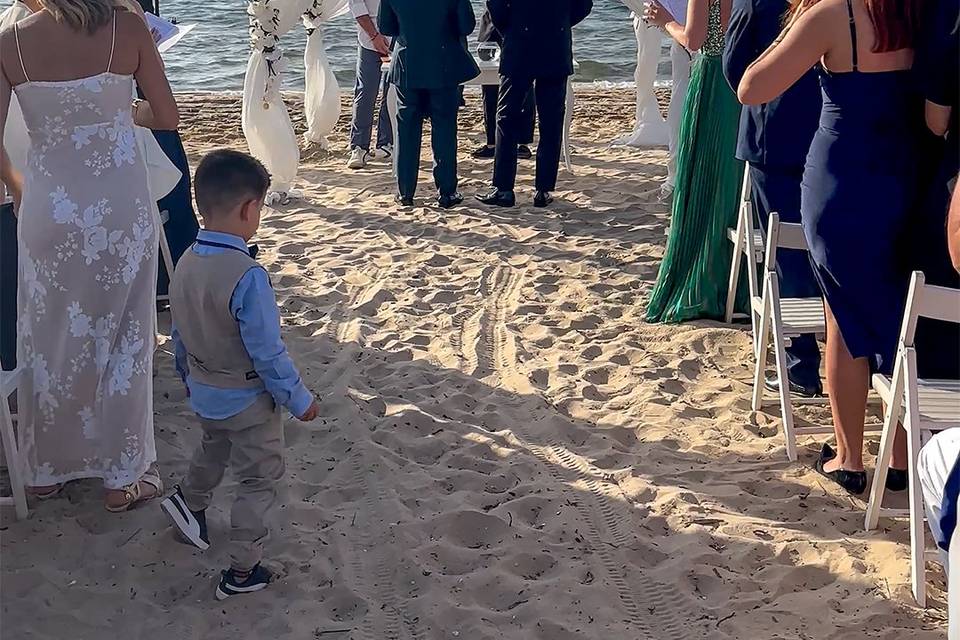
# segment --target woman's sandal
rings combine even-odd
[[[824,465],[836,457],[836,453],[828,444],[824,444],[822,448],[820,456],[815,465],[815,469],[817,472],[833,481],[850,493],[854,495],[859,495],[863,494],[867,486],[867,475],[865,471],[853,471],[840,469],[830,472],[825,471]]]
[[[158,471],[155,467],[150,467],[141,477],[138,481],[123,488],[124,502],[114,505],[107,503],[105,505],[106,510],[112,513],[120,513],[128,511],[137,505],[160,497],[163,493],[163,483]]]
[[[28,495],[33,498],[39,501],[51,500],[60,496],[63,493],[64,487],[63,483],[45,487],[33,487],[28,489]]]

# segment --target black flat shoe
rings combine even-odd
[[[519,145],[517,155],[518,159],[522,159],[524,160],[531,159],[533,155],[531,150],[528,145]]]
[[[534,206],[538,208],[543,208],[548,206],[553,203],[554,199],[550,193],[545,191],[537,191],[535,195],[534,202]]]
[[[451,195],[441,195],[438,199],[438,206],[444,209],[449,209],[460,204],[464,201],[464,197],[458,192]]]
[[[791,380],[789,382],[789,392],[794,395],[807,398],[816,398],[823,397],[823,388],[821,383],[813,386],[802,385]],[[765,378],[765,388],[774,393],[779,393],[780,387],[779,378],[775,375]]]
[[[486,145],[483,145],[471,153],[472,157],[476,159],[491,159],[495,157],[495,147]]]
[[[886,483],[886,489],[895,492],[900,492],[905,490],[908,488],[909,482],[908,470],[904,470],[892,468],[888,468]]]
[[[824,444],[821,451],[820,457],[817,461],[814,468],[819,473],[839,485],[848,492],[854,495],[861,495],[865,492],[867,485],[867,475],[865,471],[852,471],[841,469],[830,472],[824,471],[824,465],[835,458],[836,454],[832,448],[828,445]]]
[[[414,206],[414,199],[411,197],[405,197],[398,195],[395,197],[395,201],[402,206],[406,207],[410,207]]]
[[[485,196],[477,194],[476,199],[482,203],[488,205],[507,208],[514,207],[516,203],[515,195],[513,191],[503,191],[496,189]]]

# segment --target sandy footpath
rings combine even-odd
[[[20,524],[3,510],[0,636],[5,640],[232,640],[237,638],[311,640],[460,640],[943,639],[945,596],[942,575],[932,573],[932,608],[924,613],[910,606],[907,527],[893,522],[870,534],[862,532],[863,504],[824,484],[810,467],[819,443],[803,438],[800,464],[787,463],[775,413],[752,416],[748,406],[753,362],[746,330],[707,322],[675,326],[646,325],[642,315],[663,251],[669,214],[654,195],[665,174],[666,151],[609,148],[608,141],[631,125],[634,104],[628,90],[582,93],[575,119],[575,177],[562,172],[557,205],[548,211],[532,209],[532,161],[521,164],[519,208],[504,212],[472,203],[448,212],[425,206],[403,211],[393,204],[389,167],[379,163],[360,173],[345,170],[347,111],[337,128],[334,153],[309,152],[300,176],[305,198],[268,212],[258,242],[283,308],[289,345],[309,385],[322,399],[322,419],[311,425],[287,422],[288,471],[269,558],[283,576],[263,593],[218,604],[212,593],[225,557],[231,479],[208,514],[214,546],[204,555],[174,541],[157,504],[120,517],[104,513],[97,483],[74,483],[64,499],[44,503]],[[172,486],[184,472],[198,435],[168,353],[159,352],[156,363],[156,429],[163,477]],[[193,160],[214,146],[242,147],[235,98],[183,95],[184,133]],[[493,165],[467,157],[480,138],[478,102],[472,94],[462,118],[461,187],[469,197],[486,187]],[[428,162],[424,162],[419,200],[432,196]],[[828,422],[824,409],[807,408],[800,419]]]

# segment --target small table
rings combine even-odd
[[[566,96],[566,105],[564,119],[563,144],[562,148],[565,168],[572,173],[570,134],[575,103],[575,92],[571,75],[568,81]],[[480,74],[475,78],[466,82],[464,86],[500,86],[499,61],[483,61],[475,57],[475,61],[480,69]],[[397,130],[397,93],[394,85],[390,83],[387,95],[387,107],[394,135],[394,150],[393,161],[394,175],[396,175],[399,137]],[[574,73],[578,71],[580,66],[578,61],[574,60]],[[389,63],[384,63],[384,74],[388,73]]]

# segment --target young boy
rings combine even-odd
[[[204,434],[182,485],[161,505],[185,540],[203,551],[210,546],[204,513],[229,464],[238,482],[231,516],[230,567],[223,575],[215,594],[218,600],[264,589],[273,577],[261,564],[262,546],[269,533],[265,521],[276,503],[278,482],[284,474],[282,406],[305,423],[318,416],[318,402],[303,384],[281,338],[279,310],[266,272],[251,256],[246,243],[256,234],[271,177],[261,163],[246,154],[222,149],[204,157],[195,174],[196,200],[205,225],[193,247],[182,257],[171,282],[170,298],[177,369],[186,384],[192,408],[197,414]]]

